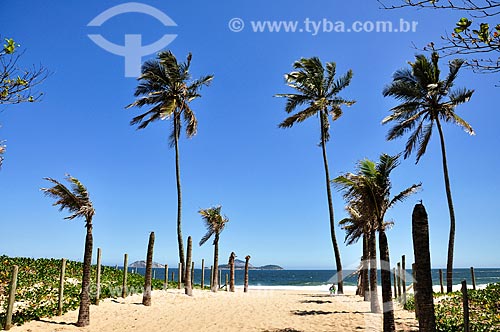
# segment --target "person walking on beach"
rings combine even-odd
[[[331,296],[335,295],[336,289],[335,284],[331,284],[333,285],[329,288],[330,294]]]

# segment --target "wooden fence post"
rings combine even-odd
[[[165,267],[164,283],[164,289],[168,289],[168,264],[165,264],[164,269]]]
[[[402,287],[402,292],[403,290],[402,299],[402,304],[405,305],[406,303],[406,268],[405,255],[402,255],[402,264],[401,262],[402,272],[401,276],[402,280],[401,279]]]
[[[464,332],[468,332],[470,331],[469,324],[469,304],[466,280],[463,280],[462,283],[463,304],[464,326]]]
[[[203,291],[204,287],[204,279],[205,275],[204,266],[204,259],[202,259],[201,264],[201,288]]]
[[[443,276],[443,272],[442,269],[439,269],[439,274],[440,286],[440,290],[441,294],[444,294]]]
[[[470,268],[471,272],[471,275],[473,290],[476,290],[476,283],[474,269],[473,267]]]
[[[194,284],[194,268],[195,264],[193,260],[191,267],[191,284],[192,288]]]
[[[175,280],[175,273],[173,270],[171,273],[171,279],[173,283]]]
[[[415,269],[415,263],[413,263],[412,266],[412,270],[413,286],[414,294],[415,312],[415,316],[418,321],[418,306],[416,292],[417,292],[416,290],[417,286],[416,285],[417,283]]]
[[[58,310],[57,315],[60,316],[62,315],[63,308],[64,288],[65,273],[66,265],[66,261],[67,261],[64,257],[61,261],[61,265],[60,276],[59,285],[58,304]]]
[[[96,305],[99,305],[100,295],[100,289],[101,269],[101,259],[102,253],[101,248],[98,248],[97,251],[97,262],[96,281]]]
[[[229,291],[228,286],[228,275],[226,272],[225,277],[225,285],[226,291]]]
[[[181,280],[182,270],[183,266],[182,268],[182,263],[179,263],[178,266],[178,289],[181,289]]]
[[[123,271],[124,269],[123,275],[122,294],[122,298],[125,298],[127,295],[127,282],[128,264],[128,254],[124,254],[124,264]]]
[[[213,265],[211,265],[210,276],[210,289],[212,289],[213,285]]]
[[[398,299],[401,299],[401,264],[399,261],[397,264],[397,285],[398,295]]]
[[[9,331],[12,326],[12,317],[15,300],[15,296],[16,292],[18,275],[18,266],[14,264],[12,271],[10,286],[10,290],[9,295],[7,313],[6,320],[4,329]]]
[[[394,298],[397,299],[397,281],[396,268],[393,268],[393,273],[394,289]]]

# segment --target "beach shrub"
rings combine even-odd
[[[477,290],[468,290],[470,314],[470,330],[474,332],[500,331],[500,283],[488,285],[485,289]],[[436,315],[436,325],[438,331],[463,331],[463,315],[462,294],[459,292],[454,292],[442,297],[435,305]]]
[[[410,311],[414,311],[415,309],[415,301],[414,294],[407,294],[406,297],[406,302],[403,307],[406,310]]]
[[[0,327],[5,323],[11,271],[13,265],[18,265],[19,269],[16,297],[16,307],[12,322],[19,325],[28,321],[56,315],[58,308],[58,291],[61,259],[12,258],[5,256],[0,256]],[[65,278],[63,308],[63,313],[77,309],[79,305],[83,264],[79,262],[67,261]],[[121,292],[123,271],[107,266],[102,266],[100,299],[121,297]],[[144,284],[144,276],[130,272],[127,279],[128,294],[142,293]],[[97,266],[93,265],[90,279],[94,282],[90,289],[91,301],[95,304],[96,297],[95,284]],[[163,289],[163,281],[154,279],[152,283],[152,289]],[[169,287],[176,287],[177,283],[169,283]]]

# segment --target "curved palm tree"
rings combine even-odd
[[[380,313],[380,308],[378,299],[377,278],[377,271],[376,236],[375,238],[376,227],[370,215],[363,215],[364,211],[361,200],[357,202],[352,202],[346,207],[349,217],[343,219],[338,223],[346,232],[345,241],[347,245],[351,245],[357,242],[361,237],[363,242],[363,252],[361,273],[364,297],[365,301],[371,301],[371,313]],[[368,269],[369,271],[369,279],[368,276]]]
[[[341,105],[351,106],[356,101],[346,100],[336,95],[350,84],[352,77],[352,71],[350,70],[344,75],[339,78],[335,79],[336,69],[336,64],[333,62],[327,62],[324,67],[318,56],[310,58],[302,58],[295,62],[293,66],[295,70],[285,75],[286,82],[288,86],[298,91],[298,93],[277,94],[276,97],[288,98],[285,108],[286,113],[292,113],[298,108],[304,106],[303,109],[288,117],[283,122],[279,124],[279,128],[288,128],[313,116],[318,116],[320,124],[320,145],[322,149],[326,183],[331,236],[336,263],[338,282],[338,293],[343,294],[343,283],[341,259],[335,232],[334,212],[332,200],[328,162],[326,150],[326,142],[328,142],[330,137],[329,130],[330,127],[329,116],[331,116],[333,122],[342,115]]]
[[[85,218],[86,236],[83,265],[82,288],[80,296],[80,303],[78,319],[76,325],[80,327],[89,325],[89,311],[90,301],[89,290],[91,279],[91,268],[93,241],[92,230],[92,221],[95,211],[86,187],[77,179],[67,174],[66,179],[70,184],[70,189],[56,180],[51,178],[44,178],[55,185],[50,188],[41,188],[45,195],[56,199],[54,206],[59,206],[59,211],[67,210],[72,214],[63,219],[71,220],[80,217]]]
[[[193,111],[188,104],[195,99],[201,97],[199,92],[202,87],[209,85],[214,76],[210,75],[202,77],[196,80],[192,80],[189,70],[192,56],[188,54],[186,62],[180,64],[170,50],[158,54],[157,58],[144,63],[141,70],[142,74],[138,79],[139,83],[133,96],[140,97],[134,102],[126,107],[151,107],[148,111],[132,119],[130,125],[137,125],[137,129],[144,129],[151,123],[159,120],[172,119],[173,123],[172,130],[170,134],[170,146],[175,148],[176,181],[178,202],[177,207],[177,227],[179,258],[179,262],[185,267],[181,222],[182,197],[181,190],[179,152],[179,139],[183,120],[186,127],[186,134],[189,139],[197,133],[197,120]]]
[[[219,282],[218,273],[218,246],[220,234],[229,220],[227,217],[221,215],[221,205],[218,206],[199,210],[199,214],[201,215],[207,229],[207,232],[200,241],[199,244],[200,246],[204,244],[214,234],[214,239],[213,243],[214,247],[214,261],[212,279],[212,292],[216,292],[218,289],[218,280]]]
[[[391,284],[390,258],[386,230],[390,223],[384,221],[385,215],[388,210],[398,202],[402,201],[420,189],[421,184],[415,184],[402,191],[397,195],[391,198],[390,193],[392,186],[390,179],[390,173],[399,165],[398,156],[390,156],[386,154],[382,154],[377,163],[366,159],[359,162],[357,174],[348,173],[340,176],[333,180],[339,188],[344,191],[344,198],[349,202],[354,204],[358,207],[362,207],[362,213],[367,216],[371,216],[371,218],[374,222],[379,235],[379,245],[381,272],[381,277],[384,323],[384,332],[395,331]]]
[[[465,61],[461,59],[455,59],[449,63],[449,73],[444,80],[440,80],[440,72],[438,64],[439,56],[436,52],[433,52],[430,60],[423,55],[417,55],[415,63],[410,63],[411,68],[400,69],[394,73],[392,83],[383,90],[383,96],[392,96],[403,103],[391,109],[392,114],[383,119],[382,124],[392,122],[396,124],[390,129],[386,140],[392,140],[411,132],[405,146],[404,157],[408,158],[416,148],[416,164],[425,153],[435,124],[439,132],[445,186],[450,218],[450,227],[447,262],[447,291],[452,292],[453,261],[455,236],[455,216],[448,170],[444,136],[441,123],[452,123],[458,125],[471,135],[475,134],[473,128],[463,119],[455,113],[455,107],[470,100],[474,91],[463,88],[457,89],[452,89],[456,78],[460,69]]]

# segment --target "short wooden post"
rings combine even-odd
[[[128,264],[128,254],[124,254],[124,260],[123,275],[122,294],[122,298],[125,298],[127,295],[127,282]]]
[[[472,266],[470,269],[471,273],[471,277],[472,281],[473,290],[476,290],[476,283],[474,269]]]
[[[152,279],[156,279],[156,268],[153,268],[153,272]]]
[[[115,270],[118,270],[118,265],[116,263],[115,268]]]
[[[213,265],[211,265],[210,276],[210,289],[212,289],[213,285]]]
[[[406,303],[406,269],[405,255],[402,255],[401,270],[402,268],[401,274],[402,292],[402,304],[405,305]]]
[[[222,288],[222,274],[220,270],[217,272],[219,273],[218,278],[219,276],[218,280],[219,278],[219,284],[218,282],[219,289]]]
[[[418,318],[418,306],[416,292],[416,284],[417,284],[415,267],[415,263],[412,264],[412,269],[413,287],[414,293],[415,311],[415,316],[417,320]]]
[[[182,263],[179,263],[178,266],[178,289],[181,289],[181,283],[182,267]]]
[[[462,281],[462,287],[463,301],[463,305],[464,325],[464,332],[468,332],[470,331],[469,322],[469,304],[466,279]]]
[[[439,274],[440,286],[440,290],[441,294],[444,294],[443,276],[443,270],[441,269],[439,269]]]
[[[204,266],[204,259],[202,259],[201,264],[201,288],[203,291],[204,287],[204,279],[205,275]]]
[[[226,272],[225,277],[225,285],[226,291],[229,291],[228,286],[228,275]]]
[[[164,269],[165,267],[164,283],[164,289],[168,289],[168,264],[165,264]]]
[[[192,262],[191,271],[191,287],[193,287],[194,283],[194,268],[195,264],[196,263]]]
[[[397,264],[397,283],[398,299],[401,299],[401,264],[399,261]]]
[[[393,268],[393,276],[394,288],[393,286],[394,290],[394,298],[397,299],[397,283],[396,268]]]
[[[62,315],[63,309],[64,288],[65,273],[66,265],[66,261],[67,261],[64,257],[61,261],[61,265],[60,276],[59,285],[58,304],[58,310],[57,315],[60,316]]]
[[[185,290],[185,294],[189,296],[192,296],[192,279],[191,275],[192,269],[191,270],[192,264],[192,237],[190,236],[188,237],[187,250],[186,263],[184,279]]]
[[[12,326],[12,317],[15,300],[15,296],[16,292],[18,275],[18,266],[14,264],[12,271],[10,286],[10,290],[9,295],[7,313],[6,320],[4,329],[9,331]]]
[[[96,305],[99,305],[100,295],[100,290],[101,270],[101,259],[102,253],[101,248],[98,248],[97,251],[97,262],[96,281]]]
[[[175,273],[173,270],[171,273],[171,279],[173,283],[175,280]]]

